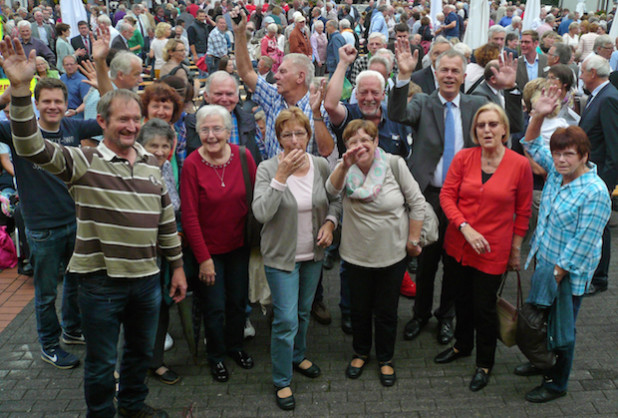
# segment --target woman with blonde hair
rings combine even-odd
[[[155,58],[154,67],[154,75],[155,79],[158,79],[160,75],[160,71],[161,67],[165,64],[165,60],[163,58],[163,52],[166,45],[169,37],[171,34],[171,25],[162,21],[161,23],[158,23],[155,29],[155,39],[151,42],[149,56],[151,59]]]

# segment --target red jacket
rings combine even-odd
[[[502,274],[506,269],[510,254],[513,234],[524,236],[527,230],[530,216],[533,185],[531,168],[527,158],[507,149],[497,169],[486,183],[482,184],[481,161],[481,146],[462,150],[456,154],[449,168],[440,196],[441,207],[449,221],[444,242],[445,251],[463,265],[472,267],[489,274]],[[488,241],[491,251],[480,255],[469,245],[458,228],[463,222],[467,222]]]

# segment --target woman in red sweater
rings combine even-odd
[[[443,364],[469,355],[474,347],[474,334],[476,330],[476,371],[470,383],[470,390],[478,391],[487,385],[494,362],[498,331],[498,320],[496,310],[496,294],[501,282],[501,277],[507,269],[519,270],[520,261],[520,247],[528,226],[531,209],[532,187],[532,174],[530,165],[526,158],[508,149],[504,145],[509,137],[509,127],[507,118],[502,108],[494,104],[487,104],[479,109],[473,121],[472,138],[480,147],[464,149],[456,154],[449,168],[440,196],[441,205],[449,221],[444,242],[444,273],[457,277],[456,325],[454,346],[437,355],[433,361]]]
[[[201,108],[196,115],[196,129],[203,145],[186,158],[182,169],[181,184],[182,225],[185,235],[199,265],[198,282],[194,284],[195,293],[205,314],[207,346],[207,355],[211,373],[217,382],[228,381],[229,373],[223,360],[227,353],[241,368],[253,368],[253,360],[243,349],[243,336],[245,321],[245,311],[248,295],[248,274],[249,248],[245,245],[244,232],[248,209],[239,146],[228,143],[233,126],[230,112],[218,105],[209,105]],[[255,182],[256,165],[249,151],[245,150],[252,186]]]

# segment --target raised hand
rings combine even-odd
[[[11,84],[12,94],[16,96],[22,96],[30,94],[30,85],[31,81],[34,77],[36,70],[36,51],[33,49],[27,57],[21,43],[17,38],[12,39],[8,36],[2,41],[0,41],[0,52],[2,56],[0,59],[0,64]]]
[[[396,55],[397,63],[399,67],[399,74],[398,78],[401,80],[409,79],[412,73],[415,69],[417,65],[418,61],[418,50],[415,50],[412,54],[410,45],[409,40],[405,39],[396,39]]]
[[[105,60],[109,52],[110,46],[110,32],[108,27],[102,25],[97,28],[97,38],[98,39],[94,40],[91,34],[90,39],[92,47],[92,56],[94,60]]]
[[[355,147],[348,150],[343,154],[342,159],[342,163],[346,170],[348,169],[358,161],[360,154],[366,151],[362,145],[359,145]]]
[[[313,83],[310,88],[310,105],[313,112],[314,116],[320,115],[322,113],[320,111],[321,105],[324,99],[326,87],[326,80],[322,79],[317,87]]]
[[[560,92],[557,87],[553,85],[546,89],[543,89],[541,94],[533,106],[534,116],[544,117],[550,114],[555,110],[559,103]]]
[[[80,65],[79,70],[87,79],[81,81],[83,82],[97,89],[98,89],[97,75],[96,70],[92,62],[88,61],[83,61]]]
[[[513,58],[512,53],[507,54],[505,51],[499,58],[498,62],[499,64],[499,68],[491,67],[493,73],[499,88],[501,89],[510,88],[514,88],[516,81],[516,74],[517,62]]]
[[[230,15],[232,22],[232,28],[234,33],[240,35],[245,36],[246,28],[247,24],[247,20],[245,12],[241,9],[240,11],[231,10]],[[240,22],[236,23],[233,18],[237,16],[237,14],[240,14],[241,18]]]
[[[347,44],[339,48],[339,55],[340,61],[341,61],[348,65],[348,66],[353,64],[356,58],[357,54],[357,50],[351,45]]]

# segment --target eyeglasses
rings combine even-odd
[[[207,135],[212,132],[213,134],[218,135],[226,131],[226,128],[219,126],[217,126],[212,128],[204,127],[199,129],[199,133],[205,135]]]
[[[297,138],[302,139],[306,137],[308,132],[304,131],[295,131],[293,132],[285,132],[281,134],[281,138],[285,140],[288,140],[295,136]]]

